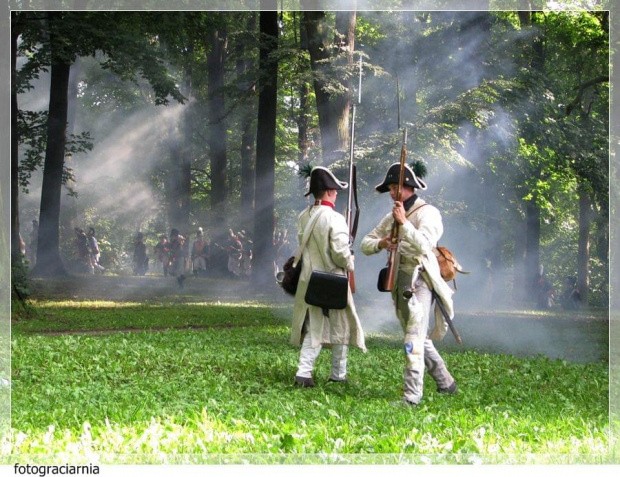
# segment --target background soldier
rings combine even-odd
[[[143,241],[144,236],[142,232],[138,232],[134,244],[133,260],[134,266],[133,270],[135,275],[144,276],[148,269],[148,259],[146,251],[146,246]]]
[[[185,239],[176,228],[171,229],[169,250],[170,248],[170,268],[169,270],[170,274],[176,277],[180,288],[183,288],[183,284],[185,279],[185,256],[184,249]]]
[[[168,276],[168,270],[170,262],[169,247],[168,240],[165,235],[161,235],[158,243],[154,247],[154,254],[162,265],[163,272],[164,276]]]
[[[105,270],[105,268],[99,264],[100,256],[100,251],[97,240],[95,236],[95,231],[93,227],[90,227],[87,234],[89,249],[90,247],[90,255],[91,273],[94,273],[94,269],[98,269],[102,274]]]
[[[193,270],[193,274],[196,276],[200,274],[204,274],[206,271],[207,263],[209,256],[209,247],[204,238],[203,230],[200,226],[197,233],[197,237],[192,246],[191,257]]]

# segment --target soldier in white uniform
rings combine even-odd
[[[342,382],[346,381],[348,345],[353,345],[366,352],[364,334],[355,307],[350,287],[346,309],[336,309],[324,310],[319,307],[308,305],[305,301],[305,295],[312,271],[316,270],[344,274],[354,269],[354,258],[349,246],[349,231],[344,217],[333,209],[338,191],[348,188],[348,184],[340,181],[325,167],[316,167],[311,170],[309,191],[306,195],[313,194],[316,201],[299,215],[299,242],[301,243],[304,230],[309,221],[319,214],[306,246],[302,253],[302,268],[294,303],[294,313],[292,325],[291,342],[301,348],[299,364],[295,379],[297,385],[312,388],[315,384],[313,378],[314,363],[324,345],[330,345],[332,350],[332,365],[329,381]]]
[[[399,178],[400,162],[391,165],[382,183],[375,188],[379,193],[389,192],[394,202],[393,210],[382,219],[378,226],[365,236],[361,243],[362,252],[368,256],[384,249],[396,250],[396,278],[392,293],[396,314],[403,329],[406,361],[404,372],[404,402],[416,406],[423,396],[423,380],[425,367],[436,382],[439,392],[457,394],[456,382],[447,369],[445,363],[435,348],[432,339],[442,339],[446,332],[447,324],[440,313],[435,312],[435,326],[433,332],[428,336],[433,289],[451,318],[453,314],[452,290],[441,277],[437,260],[433,250],[444,231],[440,211],[416,195],[416,189],[426,190],[426,185],[414,172],[412,168],[406,165],[401,200],[396,202]],[[389,239],[394,220],[400,225],[398,243],[393,245]],[[412,288],[413,296],[409,299],[403,298],[403,290],[408,287]]]

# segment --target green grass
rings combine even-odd
[[[442,353],[458,382],[460,393],[455,396],[440,395],[427,375],[423,403],[415,409],[400,403],[403,359],[399,335],[368,335],[368,353],[351,350],[348,385],[327,384],[331,353],[326,349],[317,360],[315,389],[300,389],[292,386],[299,350],[288,343],[290,306],[269,307],[255,303],[119,303],[100,301],[41,301],[34,303],[40,317],[14,322],[12,338],[12,431],[2,446],[4,456],[19,456],[19,462],[47,458],[61,462],[83,458],[102,461],[191,462],[234,462],[241,455],[246,462],[309,459],[313,462],[350,461],[366,463],[392,462],[602,462],[609,461],[608,371],[606,362],[579,364],[539,357],[525,358],[468,351]],[[74,329],[84,333],[58,333]]]

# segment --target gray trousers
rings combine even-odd
[[[307,378],[311,377],[314,369],[314,364],[322,349],[322,344],[314,347],[311,344],[310,334],[306,332],[304,337],[302,343],[298,368],[296,376]],[[347,367],[347,362],[348,346],[340,344],[331,344],[332,356],[332,362],[330,378],[337,381],[346,379]],[[304,325],[304,332],[306,327],[308,317]]]
[[[404,348],[406,361],[404,371],[404,400],[418,404],[423,396],[423,382],[425,366],[439,388],[448,388],[454,381],[443,360],[431,340],[427,338],[432,297],[432,293],[425,281],[419,275],[412,285],[412,273],[400,270],[392,295],[396,313],[404,332]],[[408,300],[402,297],[402,293],[405,286],[413,286],[413,296]]]

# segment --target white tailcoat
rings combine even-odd
[[[299,216],[298,240],[301,244],[303,232],[308,222],[316,213],[321,212],[302,255],[302,267],[299,283],[295,297],[291,337],[291,343],[300,346],[302,341],[302,329],[307,313],[309,318],[308,329],[313,347],[328,344],[342,344],[355,346],[366,352],[364,334],[355,307],[350,289],[348,293],[348,303],[346,308],[341,310],[329,310],[329,318],[324,316],[321,308],[307,304],[304,299],[311,273],[315,270],[343,274],[354,269],[354,258],[349,247],[348,227],[343,216],[328,206],[317,205],[306,208]]]
[[[422,276],[431,289],[435,291],[442,302],[449,317],[454,318],[454,307],[452,297],[454,292],[441,277],[438,262],[433,250],[443,233],[443,224],[439,210],[419,197],[406,213],[409,221],[399,228],[399,245],[397,251],[397,267],[410,273],[416,265],[423,265]],[[377,227],[364,237],[361,243],[362,252],[367,255],[380,252],[378,245],[381,239],[391,233],[392,224],[394,220],[392,212],[386,214]],[[438,307],[435,308],[435,325],[429,337],[434,340],[440,340],[445,336],[448,326]]]

